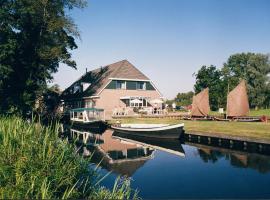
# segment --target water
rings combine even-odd
[[[116,134],[111,130],[107,130],[102,134],[94,134],[89,131],[84,131],[72,130],[72,136],[82,135],[84,132],[86,145],[79,150],[86,156],[95,152],[92,162],[97,163],[103,158],[99,169],[101,174],[106,174],[110,171],[112,173],[103,180],[102,185],[112,188],[115,180],[117,176],[127,176],[132,179],[131,184],[132,188],[139,190],[139,196],[143,198],[270,198],[270,156],[256,153],[249,153],[242,151],[210,146],[203,144],[189,143],[187,142],[183,144],[176,140],[159,140],[136,138],[125,138],[121,135]]]

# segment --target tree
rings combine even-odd
[[[175,99],[176,104],[179,106],[187,106],[191,104],[192,103],[192,99],[194,95],[194,92],[190,91],[191,92],[183,93],[178,93]]]
[[[52,1],[48,0],[6,0],[0,2],[0,94],[0,111],[4,112],[9,111],[25,113],[33,109],[36,99],[41,96],[43,92],[47,87],[47,82],[51,80],[53,73],[57,72],[60,61],[71,67],[76,68],[76,63],[71,58],[70,50],[77,48],[75,38],[79,36],[76,26],[66,12],[76,7],[83,8],[86,4],[85,0],[56,0]]]
[[[221,79],[221,71],[216,68],[217,67],[212,65],[208,67],[203,65],[196,75],[196,82],[194,86],[194,89],[196,94],[200,92],[204,89],[208,87],[209,89],[209,100],[210,106],[212,110],[217,110],[219,107],[224,106],[224,100],[223,95],[224,97],[223,88],[224,90],[224,85]]]
[[[268,86],[269,77],[267,76],[270,72],[269,58],[267,55],[250,53],[242,53],[240,54],[235,54],[229,57],[228,61],[224,65],[222,69],[222,73],[224,85],[228,86],[229,90],[232,90],[240,81],[242,79],[246,80],[250,105],[252,107],[262,107],[266,106],[269,95],[269,84]]]
[[[61,100],[60,95],[61,95],[61,91],[59,87],[59,85],[55,84],[50,87],[47,88],[43,93],[41,97],[36,100],[36,103],[34,111],[40,116],[43,122],[50,122],[55,119],[59,119],[60,115]]]

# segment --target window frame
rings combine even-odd
[[[137,81],[136,84],[136,90],[146,90],[146,82],[141,81]],[[142,84],[142,88],[139,87],[140,84]]]
[[[125,90],[126,88],[126,81],[122,80],[117,80],[116,83],[116,89],[119,90]],[[118,88],[118,86],[119,82],[121,85],[121,87],[123,83],[124,87],[122,88],[123,87]]]

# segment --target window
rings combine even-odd
[[[137,82],[137,90],[146,90],[146,86],[145,82]]]
[[[73,89],[73,94],[78,93],[76,92],[81,92],[81,86],[79,85],[75,85]]]
[[[95,102],[93,101],[86,101],[85,104],[85,108],[91,108],[95,107]]]
[[[125,81],[119,81],[119,79],[116,83],[116,89],[126,89],[126,85]]]

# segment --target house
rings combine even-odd
[[[152,107],[151,101],[162,98],[161,94],[150,79],[129,62],[127,60],[123,60],[85,73],[84,75],[63,91],[62,96],[64,103],[64,107],[66,110],[76,108],[88,108],[90,107],[101,108],[105,110],[106,119],[111,118],[115,109],[129,108],[131,112],[136,107]]]

